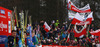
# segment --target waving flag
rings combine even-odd
[[[71,24],[76,24],[81,22],[85,19],[83,18],[78,14],[80,13],[76,13],[75,16],[72,21]]]
[[[74,36],[76,37],[80,37],[81,35],[85,35],[86,33],[86,23],[83,28],[79,31],[77,29],[75,24],[74,31]]]
[[[91,10],[89,5],[88,3],[85,7],[81,8],[77,8],[72,2],[71,5],[71,10],[76,11],[74,12],[84,13],[91,12]]]
[[[43,26],[44,29],[47,33],[50,29],[49,25],[45,22]]]
[[[98,30],[90,32],[92,35],[100,36],[100,29],[98,29]]]
[[[70,0],[68,0],[68,7],[67,5],[68,9],[69,9],[76,12],[83,13],[91,12],[91,10],[89,4],[88,4],[82,8],[79,8],[74,5]]]
[[[70,38],[69,40],[70,36],[70,33],[69,33],[67,38],[67,42],[69,42]]]
[[[93,19],[93,14],[92,16],[93,12],[91,12],[86,19],[82,17],[79,13],[76,13],[74,18],[73,19],[71,23],[72,24],[80,25],[91,24],[91,23]]]
[[[91,12],[86,19],[86,21],[90,22],[87,24],[92,24],[90,23],[94,20],[93,17],[93,12]]]

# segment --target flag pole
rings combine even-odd
[[[14,16],[14,12],[11,13],[13,13],[12,20],[13,23],[11,24],[13,25],[12,28],[14,31],[15,29],[15,25]]]
[[[12,16],[10,16],[11,20],[11,30],[13,30],[13,21],[12,17],[13,15],[13,11],[10,15]]]
[[[69,29],[70,29],[71,23],[70,24],[68,28]]]
[[[17,9],[16,11],[17,7],[13,7],[14,11],[14,13],[16,21],[17,27],[19,27],[18,22],[17,13]]]
[[[87,35],[90,35],[88,33],[90,29],[90,25],[89,25],[87,33]],[[88,37],[89,36],[87,36],[87,37]]]
[[[28,10],[25,10],[26,15],[25,20],[25,30],[27,26],[27,22]]]

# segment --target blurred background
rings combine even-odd
[[[60,23],[62,23],[66,21],[68,21],[68,13],[66,12],[68,12],[66,7],[67,5],[67,0],[0,0],[0,6],[7,8],[11,10],[13,10],[13,7],[17,6],[15,7],[17,7],[17,11],[18,13],[22,10],[29,10],[29,15],[27,16],[32,16],[32,23],[37,23],[42,20],[47,21],[49,23],[53,20],[59,20]],[[93,23],[95,23],[95,25],[100,27],[100,23],[99,25],[100,21],[99,23],[100,19],[100,0],[71,0],[76,6],[80,8],[84,6],[89,3],[90,5],[91,10],[94,12],[93,17],[94,15],[94,19]]]

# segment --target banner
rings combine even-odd
[[[91,34],[96,36],[100,36],[100,29],[98,29],[98,30],[90,32]]]
[[[93,12],[91,12],[86,18],[82,17],[79,13],[76,13],[71,23],[72,24],[80,25],[91,24],[91,23],[93,20]]]
[[[74,37],[79,37],[86,34],[86,25],[87,27],[86,23],[83,28],[79,31],[78,32],[77,28],[75,24],[74,31],[73,30],[74,33]]]
[[[69,20],[72,20],[75,16],[77,12],[71,11],[73,10],[68,10],[68,14]],[[79,13],[81,17],[85,18],[84,17],[86,16],[85,13]]]
[[[84,19],[85,18],[81,17],[79,13],[76,13],[75,16],[72,21],[71,24],[74,24],[82,22]]]
[[[0,7],[0,35],[6,35],[7,36],[11,34],[11,26],[10,15],[12,12],[12,11],[2,7]]]
[[[91,12],[91,10],[89,4],[88,4],[82,8],[80,8],[76,7],[70,0],[68,2],[68,9],[76,12],[83,13]]]
[[[81,8],[77,8],[72,2],[71,9],[72,10],[80,13],[84,13],[91,12],[89,5],[88,3],[85,7]]]
[[[10,19],[11,17],[10,18],[12,11],[2,7],[0,7],[0,47],[4,47],[4,44],[6,39],[10,34],[11,36],[11,21]]]
[[[80,46],[66,46],[54,45],[42,45],[42,47],[82,47]]]

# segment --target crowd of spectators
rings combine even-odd
[[[48,32],[45,31],[43,27],[44,22],[43,21],[39,23],[41,24],[36,24],[33,26],[32,35],[32,41],[33,39],[32,43],[33,42],[35,46],[46,45],[55,45],[70,46],[81,46],[92,47],[96,47],[99,43],[100,37],[98,36],[91,35],[87,30],[87,34],[80,37],[74,37],[74,35],[73,30],[74,30],[73,26],[69,28],[68,27],[67,23],[64,23],[62,27],[58,26],[60,25],[59,21],[53,22],[52,22],[50,26],[51,28],[52,29]],[[27,27],[26,32],[24,32],[25,34],[25,38],[26,38],[25,42],[27,42],[24,44],[28,45],[28,42],[26,41],[30,41],[26,39],[29,37],[29,31]],[[17,28],[16,37],[19,37],[20,39],[21,34],[21,29],[19,28]],[[96,30],[95,29],[95,28],[93,24],[90,26],[90,31]],[[71,40],[67,41],[68,37],[68,34],[70,34],[70,35],[69,39]],[[13,30],[12,34],[14,37],[16,35],[13,35],[14,34],[13,31],[14,32]],[[18,42],[19,39],[17,39],[17,42]],[[37,39],[37,40],[35,39],[36,37]],[[10,41],[9,44],[10,46]],[[36,41],[38,40],[38,42]],[[15,43],[17,44],[19,43]],[[9,42],[9,39],[8,40]]]

